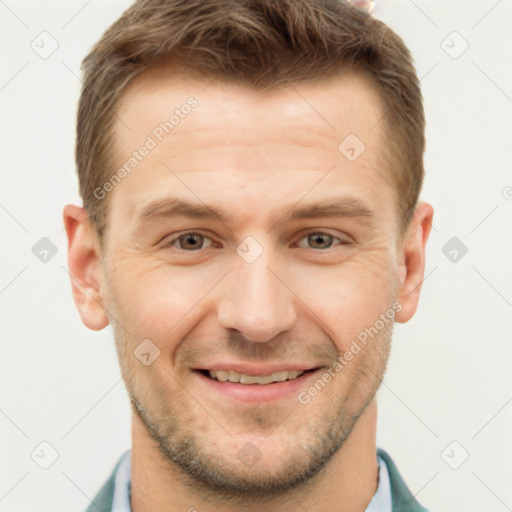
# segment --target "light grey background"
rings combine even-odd
[[[391,454],[418,500],[433,511],[512,511],[512,388],[511,375],[512,249],[511,245],[512,190],[512,38],[510,28],[512,5],[509,0],[472,1],[378,0],[374,15],[389,24],[405,41],[413,53],[423,89],[427,120],[426,180],[422,198],[435,206],[434,227],[428,246],[426,276],[418,313],[407,325],[396,325],[391,363],[379,395],[378,444]],[[0,403],[1,453],[0,512],[84,510],[110,473],[120,454],[130,447],[130,411],[117,363],[111,328],[95,333],[84,328],[72,302],[66,258],[66,240],[62,222],[62,206],[68,202],[79,203],[73,158],[76,105],[80,83],[79,65],[89,48],[131,2],[125,1],[81,1],[39,2],[0,0],[0,32],[3,61],[0,68],[1,162],[0,216],[3,242],[0,281],[2,345]],[[58,252],[44,264],[31,250],[43,236],[54,242]],[[469,250],[454,263],[443,252],[444,245],[456,236]],[[37,55],[52,50],[53,38],[59,46],[46,60]],[[59,453],[56,461],[46,470],[39,466],[51,463],[52,449]]]

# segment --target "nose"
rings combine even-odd
[[[281,278],[278,268],[273,262],[269,251],[265,250],[256,260],[251,263],[246,262],[235,253],[234,267],[224,285],[218,308],[218,320],[223,329],[236,329],[248,340],[254,342],[265,342],[270,341],[283,332],[291,330],[297,321],[297,316],[294,304],[294,293],[287,287],[285,279]]]

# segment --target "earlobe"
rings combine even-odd
[[[402,307],[401,311],[396,314],[396,321],[402,323],[409,321],[413,316],[416,311],[424,278],[425,262],[425,254],[426,244],[432,227],[433,209],[431,205],[421,201],[416,208],[404,243],[401,250],[400,259],[400,273],[399,277],[400,283],[399,301]]]
[[[63,218],[68,240],[68,269],[72,288],[73,298],[83,323],[91,330],[101,330],[110,322],[103,305],[102,283],[101,250],[97,235],[91,223],[85,210],[78,206],[69,204],[64,207]]]

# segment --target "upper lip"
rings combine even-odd
[[[212,371],[223,370],[227,371],[232,370],[236,371],[237,373],[255,376],[258,375],[270,375],[276,372],[283,371],[289,371],[293,370],[300,371],[305,371],[318,368],[321,366],[304,363],[269,363],[259,364],[239,362],[234,362],[230,363],[224,362],[217,362],[219,363],[209,364],[207,366],[195,368],[197,370],[205,370]]]

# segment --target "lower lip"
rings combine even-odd
[[[228,381],[223,382],[207,377],[198,371],[195,371],[201,381],[212,390],[228,397],[247,403],[270,401],[275,401],[286,398],[290,396],[297,396],[300,391],[307,386],[311,380],[317,377],[317,373],[322,369],[318,369],[314,371],[306,373],[299,377],[292,380],[263,385],[259,384],[247,384],[233,383]]]

